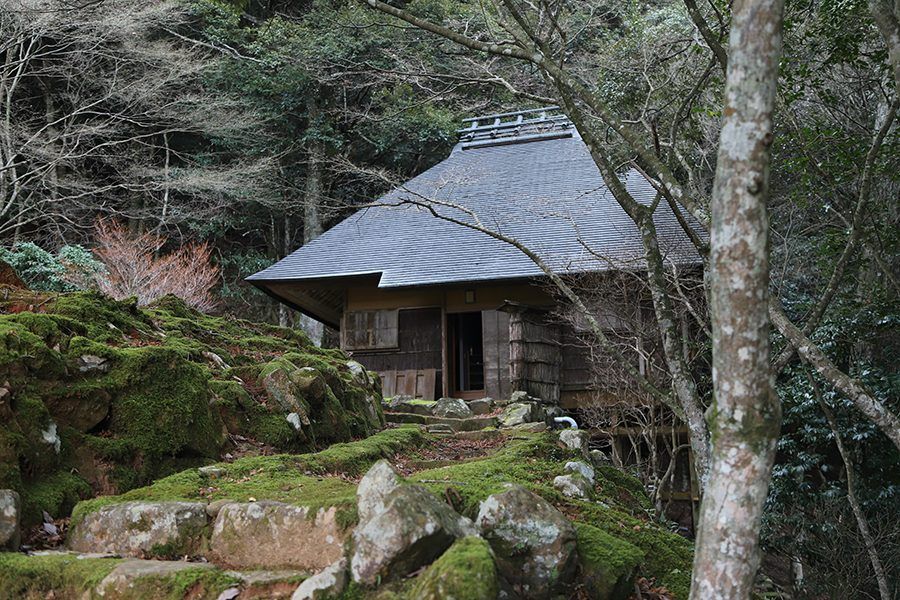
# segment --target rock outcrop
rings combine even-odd
[[[575,528],[564,515],[542,498],[518,485],[509,484],[506,491],[491,496],[481,503],[476,523],[482,535],[490,544],[495,554],[497,567],[500,573],[519,595],[531,599],[549,598],[552,593],[573,580],[577,563],[577,538]]]
[[[543,422],[545,417],[540,404],[536,402],[516,402],[516,403],[507,404],[499,418],[500,424],[505,427],[512,427],[535,422]]]
[[[579,452],[585,459],[590,460],[589,435],[586,431],[578,429],[564,429],[559,432],[559,440],[566,448]]]
[[[384,427],[379,380],[340,350],[316,348],[301,331],[198,313],[173,296],[164,298],[149,308],[140,308],[132,301],[115,301],[94,292],[45,295],[25,290],[18,293],[15,306],[0,298],[0,453],[0,487],[16,490],[21,496],[23,526],[39,524],[43,510],[57,517],[65,517],[79,500],[99,493],[113,494],[144,485],[163,474],[216,461],[235,449],[233,442],[246,446],[241,451],[263,447],[284,452],[304,452],[370,435]],[[23,307],[20,296],[31,295]]]

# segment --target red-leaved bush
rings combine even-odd
[[[183,299],[188,305],[205,312],[215,308],[217,304],[211,290],[220,279],[220,270],[211,261],[211,250],[206,243],[184,245],[168,254],[162,255],[157,254],[166,242],[165,238],[153,233],[133,233],[116,220],[98,220],[95,226],[95,242],[94,255],[105,265],[107,272],[106,277],[97,279],[100,290],[116,299],[122,299],[133,296],[137,298],[139,305],[145,305],[167,294],[173,294]]]

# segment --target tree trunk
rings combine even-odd
[[[322,142],[314,135],[308,144],[307,153],[307,168],[304,195],[304,216],[303,243],[307,244],[322,234],[323,230],[321,212],[324,174],[323,170],[324,150]],[[300,320],[301,327],[310,337],[317,346],[321,346],[324,334],[324,324],[304,314]],[[314,134],[320,114],[318,94],[313,94],[309,103],[309,114],[310,124]]]
[[[874,572],[881,600],[890,600],[890,590],[882,563],[878,555],[876,544],[869,528],[868,522],[857,499],[855,491],[854,469],[852,459],[842,441],[838,427],[831,411],[824,401],[814,378],[810,376],[810,382],[813,387],[817,400],[825,415],[834,436],[839,453],[845,466],[847,481],[847,497],[855,518]]]
[[[771,377],[767,296],[769,279],[767,199],[773,111],[782,41],[783,0],[737,0],[733,8],[724,109],[712,203],[710,294],[712,321],[714,407],[712,429],[712,465],[709,483],[703,497],[690,596],[693,600],[749,599],[759,562],[758,537],[764,502],[767,496],[781,416]]]

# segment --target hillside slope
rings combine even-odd
[[[67,514],[77,501],[94,495],[120,493],[187,467],[210,463],[231,455],[313,451],[333,443],[370,435],[384,427],[379,381],[341,351],[319,349],[297,330],[201,314],[171,296],[144,310],[129,301],[115,301],[96,293],[44,294],[0,284],[0,487],[16,490],[22,497],[25,525],[40,522],[44,510],[55,518]]]

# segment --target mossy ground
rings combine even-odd
[[[380,402],[371,402],[374,386],[361,384],[347,365],[348,356],[341,351],[314,347],[302,331],[199,313],[171,296],[146,309],[138,308],[134,301],[115,301],[92,291],[67,294],[35,294],[30,302],[0,303],[0,420],[0,488],[13,488],[23,496],[26,526],[39,520],[42,509],[56,517],[65,516],[76,500],[96,493],[127,490],[189,467],[218,460],[227,447],[225,433],[244,436],[263,445],[290,452],[311,451],[331,443],[369,435],[379,428]],[[328,406],[310,417],[321,435],[300,435],[285,418],[285,411],[268,403],[256,379],[272,362],[285,361],[294,369],[305,366],[315,367],[328,381]],[[81,356],[100,357],[104,364],[92,368],[81,363]],[[60,445],[51,442],[50,426],[56,427]],[[220,357],[229,369],[211,359],[212,353]]]
[[[17,553],[0,553],[0,600],[43,600],[48,598],[73,599],[105,598],[115,600],[123,597],[110,590],[102,596],[97,593],[98,586],[114,569],[126,560],[118,558],[94,558],[80,557],[70,554],[53,554],[29,556]],[[198,567],[161,575],[144,575],[130,580],[126,600],[215,600],[224,590],[239,584],[239,579],[219,569]]]
[[[338,521],[346,527],[356,522],[355,497],[355,484],[352,479],[364,473],[370,465],[382,458],[388,458],[405,449],[415,448],[430,438],[418,428],[402,427],[383,431],[363,440],[334,445],[323,451],[308,454],[247,457],[231,463],[219,463],[227,472],[225,477],[211,480],[200,475],[197,469],[186,470],[159,480],[148,486],[134,489],[118,496],[103,496],[81,502],[73,512],[72,524],[77,524],[84,516],[106,505],[129,501],[156,501],[167,500],[210,501],[225,499],[237,501],[262,500],[273,500],[316,508],[338,506]]]
[[[41,556],[28,556],[17,553],[0,553],[0,600],[37,600],[51,597],[62,598],[79,598],[84,593],[96,587],[123,559],[103,558],[79,559],[72,555],[61,554]]]
[[[565,461],[579,458],[573,452],[560,447],[552,434],[519,434],[500,450],[485,458],[417,472],[410,477],[410,481],[418,481],[440,496],[450,499],[461,513],[472,518],[477,516],[479,503],[492,494],[503,491],[505,482],[518,483],[548,500],[574,521],[592,526],[606,535],[597,537],[591,553],[596,557],[615,554],[624,557],[634,556],[634,547],[645,556],[640,564],[640,573],[672,591],[676,598],[686,598],[689,590],[692,549],[690,542],[652,522],[648,515],[649,501],[637,480],[611,467],[597,470],[596,496],[592,502],[564,497],[551,485],[555,476],[563,473]]]

